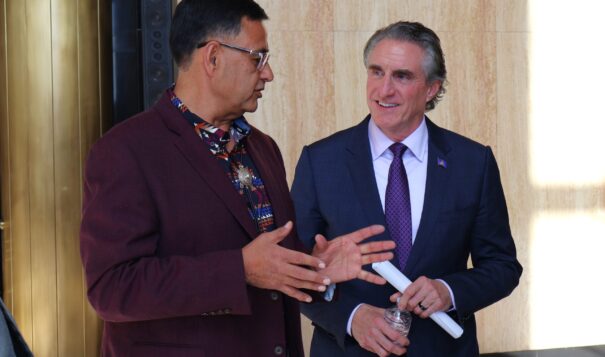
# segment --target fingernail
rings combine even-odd
[[[321,262],[321,260],[318,266],[320,269],[324,269],[326,267],[324,262]]]
[[[326,290],[326,286],[324,285],[320,285],[319,287],[318,285],[318,290],[322,292],[324,292]]]
[[[323,283],[323,284],[328,285],[330,285],[331,282],[329,278],[324,278]]]
[[[311,297],[307,297],[305,300],[305,302],[310,303],[312,301]]]

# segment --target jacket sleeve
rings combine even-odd
[[[509,295],[518,284],[522,272],[522,268],[517,259],[515,245],[511,234],[506,204],[496,161],[491,150],[488,146],[485,150],[483,170],[483,177],[478,208],[470,234],[470,253],[473,267],[464,271],[442,277],[452,288],[456,301],[459,317],[463,320],[469,315]]]
[[[296,213],[296,227],[299,238],[309,250],[314,246],[314,236],[319,233],[326,235],[326,223],[319,211],[317,193],[307,147],[305,147],[298,162],[291,191]],[[312,304],[301,304],[301,310],[304,315],[311,319],[314,325],[318,326],[333,336],[343,350],[347,336],[346,329],[349,317],[354,308],[363,301],[356,297],[338,293],[338,298],[330,302],[319,302]]]
[[[83,211],[80,236],[80,247],[90,302],[103,320],[118,322],[136,321],[198,315],[216,311],[237,314],[251,314],[245,281],[241,249],[217,251],[199,255],[158,255],[161,242],[161,222],[156,204],[134,153],[124,141],[102,139],[89,154],[85,170]]]

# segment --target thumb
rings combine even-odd
[[[328,244],[326,239],[323,235],[319,234],[318,233],[315,237],[316,247],[315,247],[319,252],[324,251],[327,247]]]
[[[271,242],[276,244],[280,242],[291,232],[293,225],[292,221],[288,221],[286,224],[273,231],[269,233]]]

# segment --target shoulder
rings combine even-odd
[[[157,109],[158,103],[156,105],[121,122],[112,127],[97,140],[90,149],[89,156],[94,154],[97,156],[132,154],[139,151],[148,152],[156,150],[162,147],[164,143],[172,137],[163,122],[161,112]]]
[[[338,152],[352,146],[359,145],[362,140],[368,141],[368,134],[367,130],[368,126],[368,121],[367,118],[360,123],[354,126],[337,132],[325,138],[319,140],[305,147],[311,152],[318,153]]]
[[[429,133],[429,140],[432,146],[433,145],[440,151],[445,153],[457,155],[475,155],[484,156],[489,147],[472,139],[450,130],[438,126],[430,120],[427,120],[427,126]]]

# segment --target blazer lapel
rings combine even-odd
[[[215,158],[188,124],[181,114],[170,102],[168,95],[164,95],[156,107],[160,112],[165,125],[171,130],[177,134],[174,141],[175,145],[188,162],[210,189],[212,189],[222,203],[223,202],[233,216],[245,230],[251,238],[255,238],[258,234],[254,223],[250,217],[246,205]]]
[[[420,223],[410,256],[404,270],[405,274],[412,279],[415,279],[419,261],[428,249],[437,249],[432,246],[431,234],[434,227],[438,224],[437,219],[441,208],[442,200],[447,189],[447,183],[449,176],[449,172],[447,168],[447,156],[450,150],[450,147],[445,140],[442,130],[428,119],[426,120],[429,136],[429,141],[427,171],[427,179],[425,189],[425,198]]]
[[[376,224],[386,225],[385,218],[376,182],[368,135],[368,125],[370,116],[368,115],[362,122],[354,128],[347,147],[346,164],[353,184],[354,192],[353,196],[358,198],[369,223]],[[389,239],[388,234],[385,238],[384,234],[372,238],[376,239]]]
[[[248,138],[246,147],[262,179],[273,210],[275,223],[276,227],[280,227],[286,223],[289,216],[287,213],[287,203],[290,198],[287,189],[287,184],[284,177],[275,177],[284,170],[280,163],[269,159],[274,153],[264,152],[261,144],[259,141],[261,138],[256,128],[252,128],[252,132]],[[286,183],[286,190],[285,194],[282,188]]]

